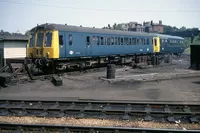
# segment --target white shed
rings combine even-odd
[[[6,65],[6,60],[11,59],[22,59],[26,57],[27,55],[27,48],[28,40],[28,36],[22,35],[11,34],[3,35],[5,34],[0,34],[0,66]]]

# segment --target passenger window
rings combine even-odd
[[[139,39],[137,39],[137,41],[136,45],[139,45]]]
[[[120,43],[121,41],[119,36],[118,39],[118,45],[122,44]]]
[[[132,38],[132,45],[135,45],[136,41],[136,39],[134,38]]]
[[[92,41],[93,45],[96,45],[96,39],[94,35],[92,38],[93,43]]]
[[[101,45],[104,45],[104,39],[105,38],[101,37]]]
[[[129,45],[131,45],[131,38],[129,38]]]
[[[148,46],[149,44],[149,38],[147,38],[146,43]]]
[[[123,45],[124,41],[122,37],[121,40],[121,45]]]
[[[117,37],[115,37],[115,45],[117,45]]]
[[[107,37],[104,37],[104,43],[105,41],[104,45],[107,45]]]
[[[107,39],[107,45],[110,45],[111,44],[111,40],[109,36]]]
[[[128,45],[129,41],[128,43],[128,38],[126,36],[124,39],[124,45]]]
[[[62,47],[63,45],[63,35],[59,35],[59,43]]]
[[[146,39],[144,37],[143,42],[143,44],[146,45]]]
[[[73,35],[69,34],[69,45],[72,45],[72,36]]]
[[[114,38],[112,36],[111,40],[111,44],[114,45]]]
[[[97,45],[100,45],[100,37],[98,35],[97,40]]]
[[[90,38],[91,37],[87,36],[87,45],[90,45]]]

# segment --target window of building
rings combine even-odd
[[[124,41],[122,37],[121,40],[121,45],[124,45]]]
[[[97,36],[97,45],[100,45],[100,38],[101,37]]]
[[[72,45],[72,35],[70,33],[68,39],[69,37],[69,45]]]
[[[86,41],[87,41],[87,45],[90,45],[90,36],[87,36]]]
[[[111,38],[109,36],[107,39],[107,45],[111,45]]]
[[[45,45],[44,43],[45,47],[51,47],[52,39],[52,33],[51,32],[47,32],[45,36]]]
[[[33,32],[30,37],[30,42],[29,47],[34,47],[35,43],[35,34]]]
[[[130,38],[125,37],[124,40],[124,45],[128,45],[129,41],[128,43],[129,39]]]
[[[43,41],[44,33],[38,33],[37,36],[37,41],[36,46],[38,47],[42,47],[43,45]]]
[[[63,46],[64,45],[63,40],[63,35],[59,35],[59,45]]]
[[[104,45],[104,37],[101,37],[101,45]]]
[[[114,39],[115,38],[111,37],[111,45],[114,45]]]
[[[96,45],[96,37],[94,35],[92,38],[92,44],[95,45]]]
[[[120,44],[121,40],[119,36],[118,39],[118,45],[122,44],[121,43]]]

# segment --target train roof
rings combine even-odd
[[[31,32],[33,32],[37,29],[38,30],[51,30],[68,31],[76,32],[93,33],[110,34],[120,35],[124,35],[139,36],[151,36],[151,37],[153,36],[147,33],[144,33],[128,31],[113,30],[109,29],[92,28],[90,27],[73,26],[69,25],[55,24],[42,24],[37,26],[32,29],[31,28]]]
[[[162,38],[166,39],[170,38],[171,39],[184,39],[184,38],[177,36],[168,35],[162,34],[151,33],[152,35],[157,36],[159,36],[162,40]]]

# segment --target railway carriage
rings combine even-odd
[[[32,59],[39,68],[48,73],[50,72],[55,72],[55,70],[65,70],[72,67],[91,67],[89,66],[104,64],[113,62],[117,63],[132,63],[130,62],[139,63],[142,61],[151,61],[151,55],[158,55],[163,52],[167,53],[172,50],[165,46],[163,51],[163,46],[162,42],[167,36],[157,34],[153,34],[145,33],[124,31],[104,29],[83,27],[55,24],[43,24],[37,26],[31,30],[31,34],[28,47],[28,57]]]

